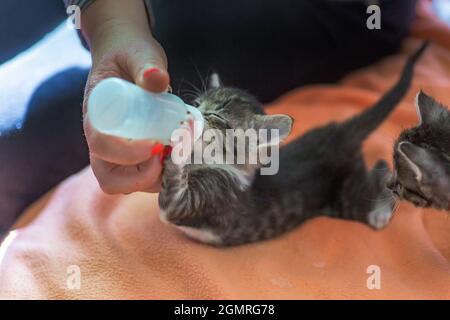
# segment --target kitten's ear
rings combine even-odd
[[[294,120],[290,116],[284,115],[265,115],[263,116],[258,116],[257,121],[258,122],[255,127],[259,129],[263,129],[267,130],[267,135],[262,135],[267,138],[260,142],[260,146],[264,146],[277,145],[287,138],[291,132]],[[277,136],[271,137],[271,130],[276,130]]]
[[[447,109],[431,97],[426,94],[421,90],[416,97],[416,107],[418,116],[420,120],[420,124],[430,124],[439,119],[446,110]]]
[[[398,146],[398,151],[401,156],[406,162],[409,167],[414,173],[417,181],[422,182],[425,176],[439,165],[430,152],[423,148],[417,146],[409,142],[401,142]]]
[[[208,89],[214,89],[218,88],[223,87],[222,81],[221,80],[218,74],[219,73],[212,73],[208,80]]]

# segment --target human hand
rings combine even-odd
[[[90,46],[93,63],[86,87],[83,113],[86,114],[87,102],[90,92],[100,80],[110,77],[118,77],[134,83],[145,89],[156,93],[166,91],[169,85],[169,76],[167,72],[167,60],[163,49],[153,37],[148,26],[147,16],[142,16],[145,9],[143,2],[139,0],[127,1],[125,7],[121,7],[125,2],[112,0],[96,0],[83,14],[83,32]],[[84,129],[90,152],[91,167],[103,191],[109,194],[126,194],[138,191],[153,192],[159,192],[162,166],[159,158],[152,151],[156,142],[147,140],[133,141],[100,133],[92,127],[87,116],[84,119]]]

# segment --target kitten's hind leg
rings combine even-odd
[[[385,161],[379,161],[371,171],[367,172],[364,165],[361,165],[345,182],[341,191],[341,198],[340,196],[341,205],[339,206],[341,211],[339,217],[346,219],[356,220],[367,224],[376,229],[380,229],[387,225],[393,214],[395,205],[395,201],[391,191],[386,186],[386,180],[390,173],[388,165]]]

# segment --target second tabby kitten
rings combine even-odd
[[[387,186],[400,198],[407,200],[420,207],[432,207],[443,210],[450,210],[450,112],[445,106],[421,91],[417,96],[416,103],[417,110],[420,121],[418,125],[402,132],[397,141],[394,148],[394,173]]]

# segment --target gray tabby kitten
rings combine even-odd
[[[407,200],[420,207],[432,207],[443,210],[450,210],[450,112],[446,107],[421,91],[417,96],[416,105],[420,123],[415,127],[408,129],[401,133],[394,147],[394,163],[395,171],[387,186],[400,198]]]
[[[374,228],[383,228],[391,218],[394,205],[392,194],[385,186],[389,170],[385,162],[381,160],[371,171],[367,170],[360,146],[367,136],[381,124],[405,94],[411,83],[414,64],[425,49],[425,43],[408,61],[397,84],[370,109],[343,123],[333,123],[314,129],[280,149],[279,160],[280,165],[279,172],[274,175],[260,175],[262,164],[191,164],[177,165],[169,158],[165,160],[162,181],[162,190],[159,196],[160,216],[162,220],[176,226],[190,237],[202,242],[217,246],[233,246],[273,238],[295,228],[308,219],[324,215],[367,223]],[[290,134],[293,119],[285,115],[266,115],[261,104],[252,96],[238,89],[215,87],[198,98],[198,105],[206,120],[205,130],[213,127],[223,132],[227,129],[278,129],[281,135],[276,145]],[[256,149],[267,148],[270,143],[260,139]],[[194,143],[194,148],[205,147],[206,143],[201,139]],[[231,146],[225,145],[225,152],[236,153]]]

